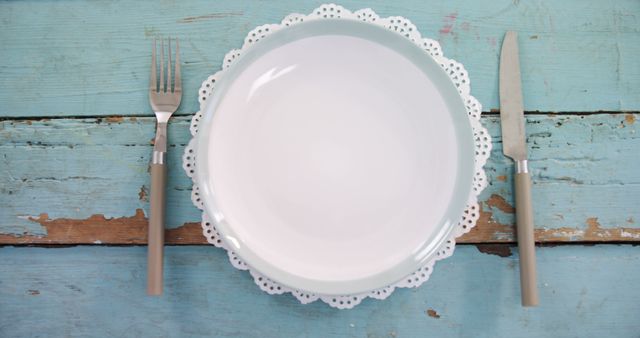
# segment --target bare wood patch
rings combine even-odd
[[[426,312],[426,314],[430,317],[438,319],[441,317],[434,309],[428,309]]]
[[[512,214],[515,212],[515,208],[511,205],[501,196],[496,194],[492,194],[488,200],[486,202],[487,205],[491,207],[495,207],[503,212]]]
[[[625,119],[626,123],[630,125],[634,123],[636,119],[635,115],[633,114],[627,114],[625,117]]]
[[[124,122],[124,117],[122,116],[108,116],[110,117],[106,117],[105,120],[108,123],[120,123]]]
[[[66,218],[50,219],[46,212],[37,217],[31,217],[28,219],[43,226],[47,232],[47,236],[0,234],[0,244],[129,244],[134,245],[147,243],[148,220],[142,209],[137,209],[134,215],[129,217],[107,218],[101,214],[93,215],[85,219],[70,219]],[[202,233],[200,222],[189,222],[177,228],[165,230],[165,243],[170,244],[205,244],[206,240]]]
[[[604,243],[605,242],[640,242],[640,229],[623,227],[607,228],[603,228],[596,217],[592,217],[585,220],[586,228],[575,227],[545,228],[538,228],[534,230],[535,238],[536,242],[541,243],[584,242]],[[515,226],[511,224],[503,224],[495,221],[492,216],[492,212],[482,210],[482,206],[479,219],[476,226],[468,233],[457,239],[456,242],[461,243],[473,244],[478,243],[512,243],[516,242]]]

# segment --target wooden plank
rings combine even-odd
[[[640,311],[640,300],[637,288],[640,278],[640,250],[635,246],[599,245],[594,247],[576,246],[545,247],[538,249],[540,308],[524,308],[520,305],[517,253],[504,257],[479,252],[475,246],[458,246],[452,257],[437,264],[429,281],[419,288],[398,290],[384,301],[368,299],[352,310],[337,310],[318,302],[302,306],[290,295],[270,296],[257,289],[247,272],[238,271],[231,267],[223,251],[210,247],[168,247],[166,253],[165,294],[161,297],[145,296],[146,247],[77,247],[60,249],[0,247],[0,337],[40,336],[153,337],[217,336],[223,337],[452,337],[637,337],[640,327],[636,314]]]
[[[154,37],[169,36],[181,38],[185,96],[180,113],[197,111],[196,93],[200,83],[219,68],[224,54],[231,49],[240,47],[246,33],[257,25],[278,22],[290,12],[308,13],[318,5],[317,1],[286,0],[275,3],[252,0],[217,2],[202,0],[179,2],[138,1],[125,5],[116,0],[98,2],[64,2],[20,1],[0,3],[0,39],[3,43],[0,67],[0,116],[79,116],[141,114],[149,111],[146,95],[150,42]],[[399,15],[411,19],[424,35],[440,41],[447,56],[461,61],[470,72],[474,94],[488,110],[498,108],[497,91],[498,57],[501,40],[506,29],[519,31],[525,107],[529,111],[640,111],[640,23],[640,1],[624,0],[613,2],[572,0],[568,1],[539,0],[534,2],[505,0],[476,2],[457,0],[440,4],[411,0],[390,2],[382,0],[346,0],[341,3],[352,10],[370,6],[382,16]]]
[[[100,119],[10,120],[0,122],[0,173],[0,206],[0,244],[145,244],[148,203],[149,178],[147,170],[154,130],[153,118],[118,118]],[[573,242],[640,241],[640,210],[636,207],[640,194],[640,158],[634,155],[640,147],[640,113],[554,116],[529,115],[527,128],[530,151],[537,238],[538,242]],[[483,119],[493,138],[493,154],[486,168],[490,185],[481,197],[482,214],[477,228],[462,238],[461,243],[514,242],[513,225],[512,164],[502,155],[498,116],[490,116]],[[181,117],[171,121],[170,132],[168,199],[167,242],[173,244],[201,244],[205,241],[199,225],[200,213],[190,202],[191,182],[180,167],[184,145],[189,141],[188,118]]]

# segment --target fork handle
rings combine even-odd
[[[166,154],[166,123],[158,123],[153,155],[152,162],[150,167],[151,175],[150,217],[148,231],[148,252],[147,293],[154,296],[161,295],[163,291],[163,252],[164,242],[165,208],[166,166],[165,160]]]

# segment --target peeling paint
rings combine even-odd
[[[111,117],[106,117],[105,120],[108,123],[120,123],[124,122],[124,117],[122,116],[109,116]]]
[[[430,317],[438,319],[441,317],[434,309],[428,309],[426,312],[426,314]]]
[[[147,244],[147,236],[148,220],[142,209],[136,209],[135,215],[129,217],[107,218],[101,214],[96,214],[84,219],[70,219],[66,218],[50,219],[47,213],[43,213],[36,217],[29,217],[30,221],[38,223],[46,229],[46,235],[41,236],[33,235],[7,234],[0,234],[0,244],[132,244]],[[202,230],[199,222],[192,222],[173,229],[165,229],[165,243],[170,244],[206,244],[206,239],[202,234]]]
[[[497,180],[502,182],[506,182],[507,180],[507,176],[505,175],[500,175],[495,177],[496,179]]]
[[[26,220],[30,220],[35,217],[39,217],[38,216],[28,215],[19,215],[15,217],[19,218],[17,219]]]
[[[537,227],[534,232],[536,242],[573,242],[577,241],[592,242],[606,242],[610,241],[635,242],[640,239],[640,229],[636,228],[617,227],[613,228],[603,228],[596,217],[592,217],[585,220],[586,228],[575,227],[545,228]],[[470,232],[457,239],[457,243],[468,243],[472,244],[483,243],[511,243],[515,242],[515,226],[511,224],[503,224],[495,220],[491,211],[483,210],[483,203],[480,206],[480,216],[476,227],[472,228]]]
[[[640,233],[636,233],[628,232],[623,229],[621,229],[620,234],[620,236],[625,238],[640,239]]]
[[[511,214],[515,213],[515,208],[511,205],[501,196],[496,194],[492,194],[489,199],[485,202],[489,207],[494,207],[502,211],[503,212]]]
[[[601,226],[599,222],[597,217],[591,217],[586,220],[586,224],[590,227],[592,227],[597,228]]]
[[[137,209],[133,216],[114,218],[107,218],[101,214],[93,215],[85,219],[70,219],[66,218],[50,219],[48,214],[44,213],[38,216],[26,216],[31,222],[35,222],[43,226],[46,231],[46,235],[31,235],[11,233],[5,234],[0,234],[0,244],[146,244],[148,220],[142,209]],[[549,243],[582,241],[589,242],[603,242],[612,241],[635,242],[640,240],[640,229],[619,227],[615,228],[602,228],[597,219],[593,217],[586,220],[587,229],[578,227],[544,228],[538,228],[534,230],[536,242],[549,242]],[[481,204],[479,222],[470,232],[458,238],[457,242],[470,244],[515,243],[515,229],[513,225],[500,223],[494,220],[492,211],[484,211]],[[165,237],[166,244],[207,244],[206,239],[202,234],[202,230],[199,222],[188,222],[177,228],[166,230]],[[486,247],[478,247],[482,252],[499,254],[495,250],[505,250]],[[500,254],[506,254],[506,251],[499,251]]]
[[[138,194],[140,202],[141,201],[148,202],[148,190],[145,185],[142,185]]]
[[[625,117],[625,122],[630,125],[634,123],[636,119],[635,115],[633,114],[627,114]]]
[[[572,230],[558,230],[554,231],[552,235],[557,238],[564,238],[569,239],[573,241],[576,241],[585,236],[585,230],[574,229]],[[596,236],[603,238],[603,234],[598,233]],[[549,231],[549,229],[548,229],[544,229],[542,230]]]

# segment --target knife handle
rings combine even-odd
[[[518,170],[515,175],[515,191],[516,207],[517,237],[520,260],[520,268],[521,298],[523,306],[537,306],[539,302],[536,278],[536,269],[535,246],[533,212],[531,200],[531,183],[530,176],[526,169],[526,161],[523,166],[518,165],[518,169],[524,166],[525,170]]]

